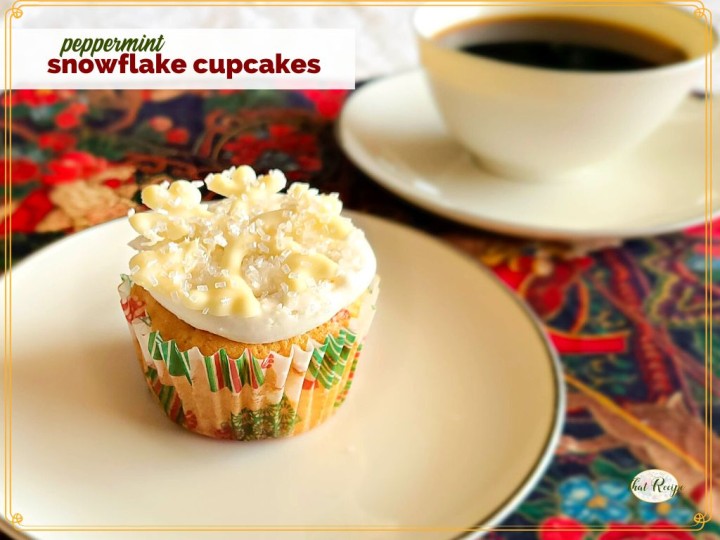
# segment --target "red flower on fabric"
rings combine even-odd
[[[232,152],[231,163],[235,165],[253,164],[270,146],[266,140],[261,140],[249,135],[241,135],[225,145],[225,150]]]
[[[549,517],[540,524],[539,540],[583,540],[587,532],[587,528],[581,523],[571,518],[560,516],[555,517]]]
[[[314,172],[321,168],[322,163],[318,156],[317,141],[313,135],[306,133],[298,132],[295,126],[284,124],[274,124],[267,127],[268,138],[259,138],[249,134],[241,135],[230,141],[225,145],[224,150],[231,153],[230,161],[233,165],[254,164],[267,152],[277,152],[290,156],[301,170],[293,170],[286,166],[285,171],[288,179],[292,180],[303,176],[303,173]]]
[[[47,132],[39,135],[38,140],[38,146],[44,149],[48,149],[56,153],[59,153],[74,147],[76,145],[77,141],[76,137],[68,133],[58,132]]]
[[[277,125],[272,125],[268,127],[268,132],[271,138],[276,139],[292,134],[295,131],[293,127],[288,125],[276,124]]]
[[[659,521],[649,525],[636,526],[615,523],[611,523],[606,531],[599,536],[597,540],[693,540],[693,536],[689,533],[668,522],[663,521]]]
[[[186,144],[189,139],[189,133],[187,129],[183,128],[171,128],[166,133],[166,141],[171,144]]]
[[[315,137],[313,135],[305,133],[299,133],[292,131],[276,138],[278,149],[291,155],[314,154],[317,150]]]
[[[59,92],[52,90],[16,90],[11,97],[11,101],[13,105],[19,105],[24,104],[32,107],[36,107],[53,105],[59,101],[60,101],[61,96]]]
[[[333,120],[338,116],[349,90],[305,90],[300,92],[315,104],[316,109],[319,114],[325,118]]]
[[[55,123],[58,128],[63,129],[71,129],[78,126],[80,123],[80,116],[86,112],[88,108],[84,103],[76,102],[70,104],[55,116]]]
[[[58,114],[55,118],[55,124],[58,128],[63,129],[71,129],[78,126],[80,124],[80,120],[78,116],[66,110],[64,110]]]
[[[43,189],[34,191],[24,198],[12,215],[12,232],[30,233],[34,231],[37,225],[53,208],[53,204],[50,200],[47,192]]]
[[[43,175],[43,182],[50,185],[72,182],[80,179],[82,169],[80,165],[73,161],[64,159],[60,159],[51,161],[47,164],[50,174]]]
[[[38,165],[26,158],[12,158],[12,167],[10,173],[10,179],[12,184],[17,185],[23,184],[32,181],[38,177],[39,169]],[[7,160],[1,160],[2,168],[2,173],[1,173],[4,183],[6,180],[5,175],[7,162]]]
[[[79,180],[98,173],[107,168],[107,161],[103,158],[99,158],[83,151],[73,151],[64,154],[59,158],[48,162],[47,167],[50,173],[43,175],[42,180],[45,184],[52,185],[71,182]]]

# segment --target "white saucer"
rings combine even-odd
[[[339,135],[342,146],[358,167],[389,190],[427,210],[470,225],[516,235],[571,240],[646,236],[674,231],[705,222],[705,105],[703,100],[689,97],[667,124],[631,152],[587,170],[582,177],[566,181],[526,182],[500,178],[476,166],[469,153],[449,137],[434,104],[422,71],[415,71],[382,79],[364,86],[351,95],[340,116]],[[720,106],[715,106],[714,127],[720,125]],[[713,170],[717,179],[720,159],[717,154]],[[715,208],[720,197],[716,188],[712,195]],[[579,125],[578,136],[584,136]]]
[[[250,443],[211,440],[187,432],[169,421],[152,399],[139,370],[116,290],[120,273],[126,269],[132,232],[124,219],[100,226],[55,243],[19,264],[12,272],[12,347],[11,512],[23,515],[21,530],[35,539],[81,539],[78,529],[92,529],[89,539],[256,539],[281,538],[326,540],[330,538],[444,540],[462,535],[462,528],[496,525],[527,495],[551,458],[564,416],[564,387],[558,361],[529,311],[491,274],[450,247],[406,227],[363,215],[351,214],[375,246],[382,283],[377,315],[347,400],[329,422],[298,438]],[[394,533],[404,527],[427,528],[422,532]],[[339,529],[370,527],[371,532],[351,533]]]

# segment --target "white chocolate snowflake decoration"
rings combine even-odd
[[[205,182],[210,190],[225,197],[264,196],[275,194],[286,186],[286,179],[283,173],[277,170],[271,170],[266,174],[258,177],[253,169],[248,166],[242,166],[217,173],[208,175]]]
[[[247,165],[208,176],[205,181],[208,189],[227,198],[211,205],[201,204],[200,182],[177,181],[173,183],[146,187],[142,192],[142,200],[152,211],[129,216],[131,225],[141,236],[133,244],[140,252],[129,261],[134,282],[178,306],[213,316],[256,317],[270,304],[288,316],[305,316],[323,308],[335,288],[344,286],[349,278],[362,264],[347,242],[355,235],[365,238],[347,218],[341,217],[342,204],[336,194],[322,195],[305,183],[293,183],[285,194],[278,193],[287,185],[283,172],[275,170],[259,176]]]
[[[143,203],[155,212],[140,213],[130,216],[129,220],[132,227],[152,245],[164,241],[176,241],[186,236],[190,231],[187,216],[200,210],[201,193],[198,188],[190,182],[182,180],[170,184],[166,183],[149,186],[143,189],[141,196]]]

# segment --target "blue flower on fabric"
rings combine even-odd
[[[626,522],[630,519],[631,513],[627,504],[631,496],[629,488],[625,483],[618,480],[600,480],[594,483],[587,476],[575,476],[565,480],[559,484],[558,490],[562,499],[561,506],[562,512],[566,515],[587,524],[604,524],[610,522]]]
[[[687,525],[691,523],[695,512],[685,504],[683,500],[678,497],[674,497],[667,501],[659,503],[653,503],[639,502],[637,507],[639,516],[643,522],[650,523],[660,520],[674,523],[682,525]]]

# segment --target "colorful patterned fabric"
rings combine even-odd
[[[12,214],[12,256],[14,261],[65,235],[125,214],[137,204],[141,186],[175,178],[198,178],[231,165],[248,163],[257,169],[282,168],[290,179],[307,181],[322,190],[339,192],[346,206],[408,223],[458,247],[492,269],[529,304],[545,324],[566,368],[569,396],[565,432],[554,459],[540,484],[504,525],[545,528],[542,532],[492,532],[487,539],[538,538],[545,540],[688,539],[695,514],[706,511],[704,433],[704,406],[706,293],[716,306],[720,298],[720,230],[706,253],[703,227],[650,239],[635,240],[585,253],[565,245],[517,240],[467,228],[424,212],[388,193],[358,171],[341,153],[334,136],[334,121],[347,94],[343,91],[270,92],[96,91],[89,92],[25,90],[12,94],[13,147],[11,202],[2,209],[5,216]],[[666,503],[653,506],[631,497],[626,486],[636,472],[650,467],[670,471],[684,486],[683,494]],[[696,536],[708,540],[720,537],[720,527],[712,521]],[[715,310],[712,338],[715,350],[720,350],[720,314]],[[335,376],[332,366],[317,367],[320,381]],[[706,255],[710,256],[711,290],[704,289]],[[720,490],[715,482],[712,488],[716,516],[720,507]],[[712,374],[714,393],[720,392],[718,361]],[[720,464],[717,436],[713,436],[715,463]],[[623,524],[637,524],[635,532],[618,530]]]

